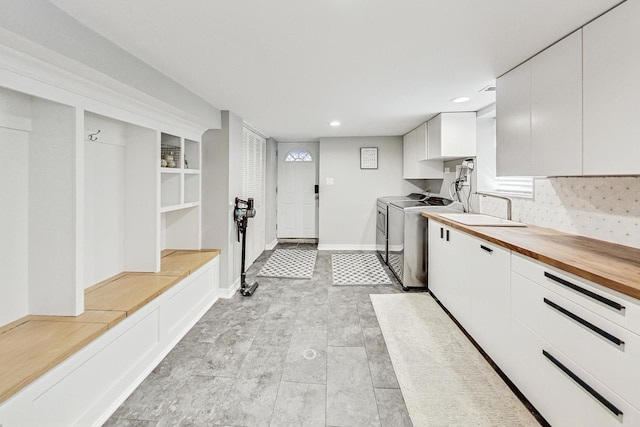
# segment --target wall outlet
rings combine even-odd
[[[326,178],[326,185],[334,185],[334,179],[332,178]]]

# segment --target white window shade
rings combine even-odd
[[[496,177],[496,143],[495,118],[488,118],[484,119],[479,119],[477,123],[477,168],[478,192],[496,193],[528,198],[533,196],[533,178],[528,176],[522,176]]]
[[[494,192],[523,196],[531,196],[533,193],[533,178],[529,176],[523,177],[510,177],[496,177],[494,183]]]

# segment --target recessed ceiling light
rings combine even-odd
[[[331,125],[329,126],[337,127],[335,126],[340,126],[340,122],[338,121],[333,121],[329,123]]]
[[[464,103],[469,101],[471,99],[468,97],[458,97],[450,100],[452,101],[450,102],[457,103]]]

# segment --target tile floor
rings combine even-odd
[[[237,294],[230,300],[219,300],[112,416],[104,426],[391,426],[395,427],[412,426],[369,295],[373,293],[397,293],[402,291],[394,278],[392,286],[331,286],[331,252],[320,251],[312,279],[286,279],[259,277],[260,286],[252,297],[244,298]],[[265,251],[247,272],[250,284],[273,251]],[[308,244],[280,244],[278,248],[316,248]]]

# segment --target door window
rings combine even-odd
[[[311,153],[304,149],[300,149],[296,148],[291,150],[290,150],[285,158],[285,162],[309,162],[313,161]]]

